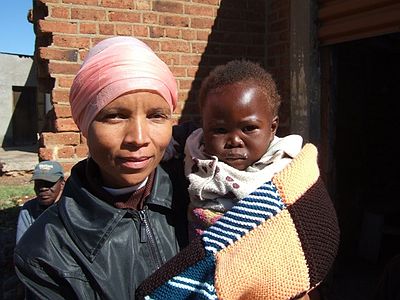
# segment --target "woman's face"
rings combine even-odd
[[[119,97],[103,108],[89,126],[87,142],[90,154],[99,167],[104,185],[110,187],[117,188],[135,185],[143,181],[157,166],[162,158],[171,138],[172,130],[171,110],[168,104],[160,95],[147,91],[125,94]]]

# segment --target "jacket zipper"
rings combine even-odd
[[[138,211],[140,220],[140,242],[143,243],[149,243],[149,247],[155,264],[157,269],[164,263],[165,263],[162,258],[158,247],[153,233],[148,220],[146,210],[147,212],[147,207],[145,206],[142,210]]]

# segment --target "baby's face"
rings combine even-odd
[[[257,85],[247,82],[245,83],[236,83],[227,85],[217,90],[210,91],[205,100],[202,110],[202,119],[204,135],[205,152],[218,157],[218,159],[235,168],[240,170],[244,170],[262,157],[267,150],[275,134],[278,124],[278,119],[269,108],[263,92]]]

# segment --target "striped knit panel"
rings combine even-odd
[[[218,299],[216,295],[214,284],[215,263],[215,259],[213,255],[208,254],[206,257],[194,265],[188,268],[179,275],[172,278],[165,284],[156,289],[155,292],[150,295],[145,297],[146,300],[168,300],[187,299],[210,300],[214,300]]]
[[[217,291],[218,299],[278,300],[289,299],[306,291],[310,288],[307,264],[295,226],[286,208],[274,217],[268,220],[233,244],[218,252],[216,256],[216,264],[215,287]]]
[[[136,292],[135,299],[144,299],[145,296],[153,293],[156,289],[164,284],[169,280],[175,276],[177,276],[183,272],[189,267],[194,265],[198,262],[206,258],[206,252],[203,246],[203,243],[200,236],[199,236],[192,240],[190,244],[163,265],[154,273],[147,278],[139,287]]]
[[[232,244],[247,233],[278,213],[285,207],[281,200],[279,195],[274,185],[269,181],[258,188],[247,197],[239,201],[237,205],[236,205],[227,212],[212,226],[203,233],[202,237],[206,250],[215,253],[223,249],[227,246]]]

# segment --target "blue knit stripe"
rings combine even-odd
[[[149,295],[144,299],[151,300],[165,300],[188,299],[211,300],[217,300],[216,291],[214,285],[215,263],[214,255],[207,255],[201,260],[194,265],[189,267],[181,273],[171,279],[155,290]]]
[[[273,183],[270,181],[265,183],[248,196],[239,201],[234,207],[223,215],[215,224],[203,232],[202,237],[206,250],[215,253],[220,250],[233,243],[239,239],[248,232],[258,226],[266,220],[280,212],[285,206],[281,199],[277,190]]]

